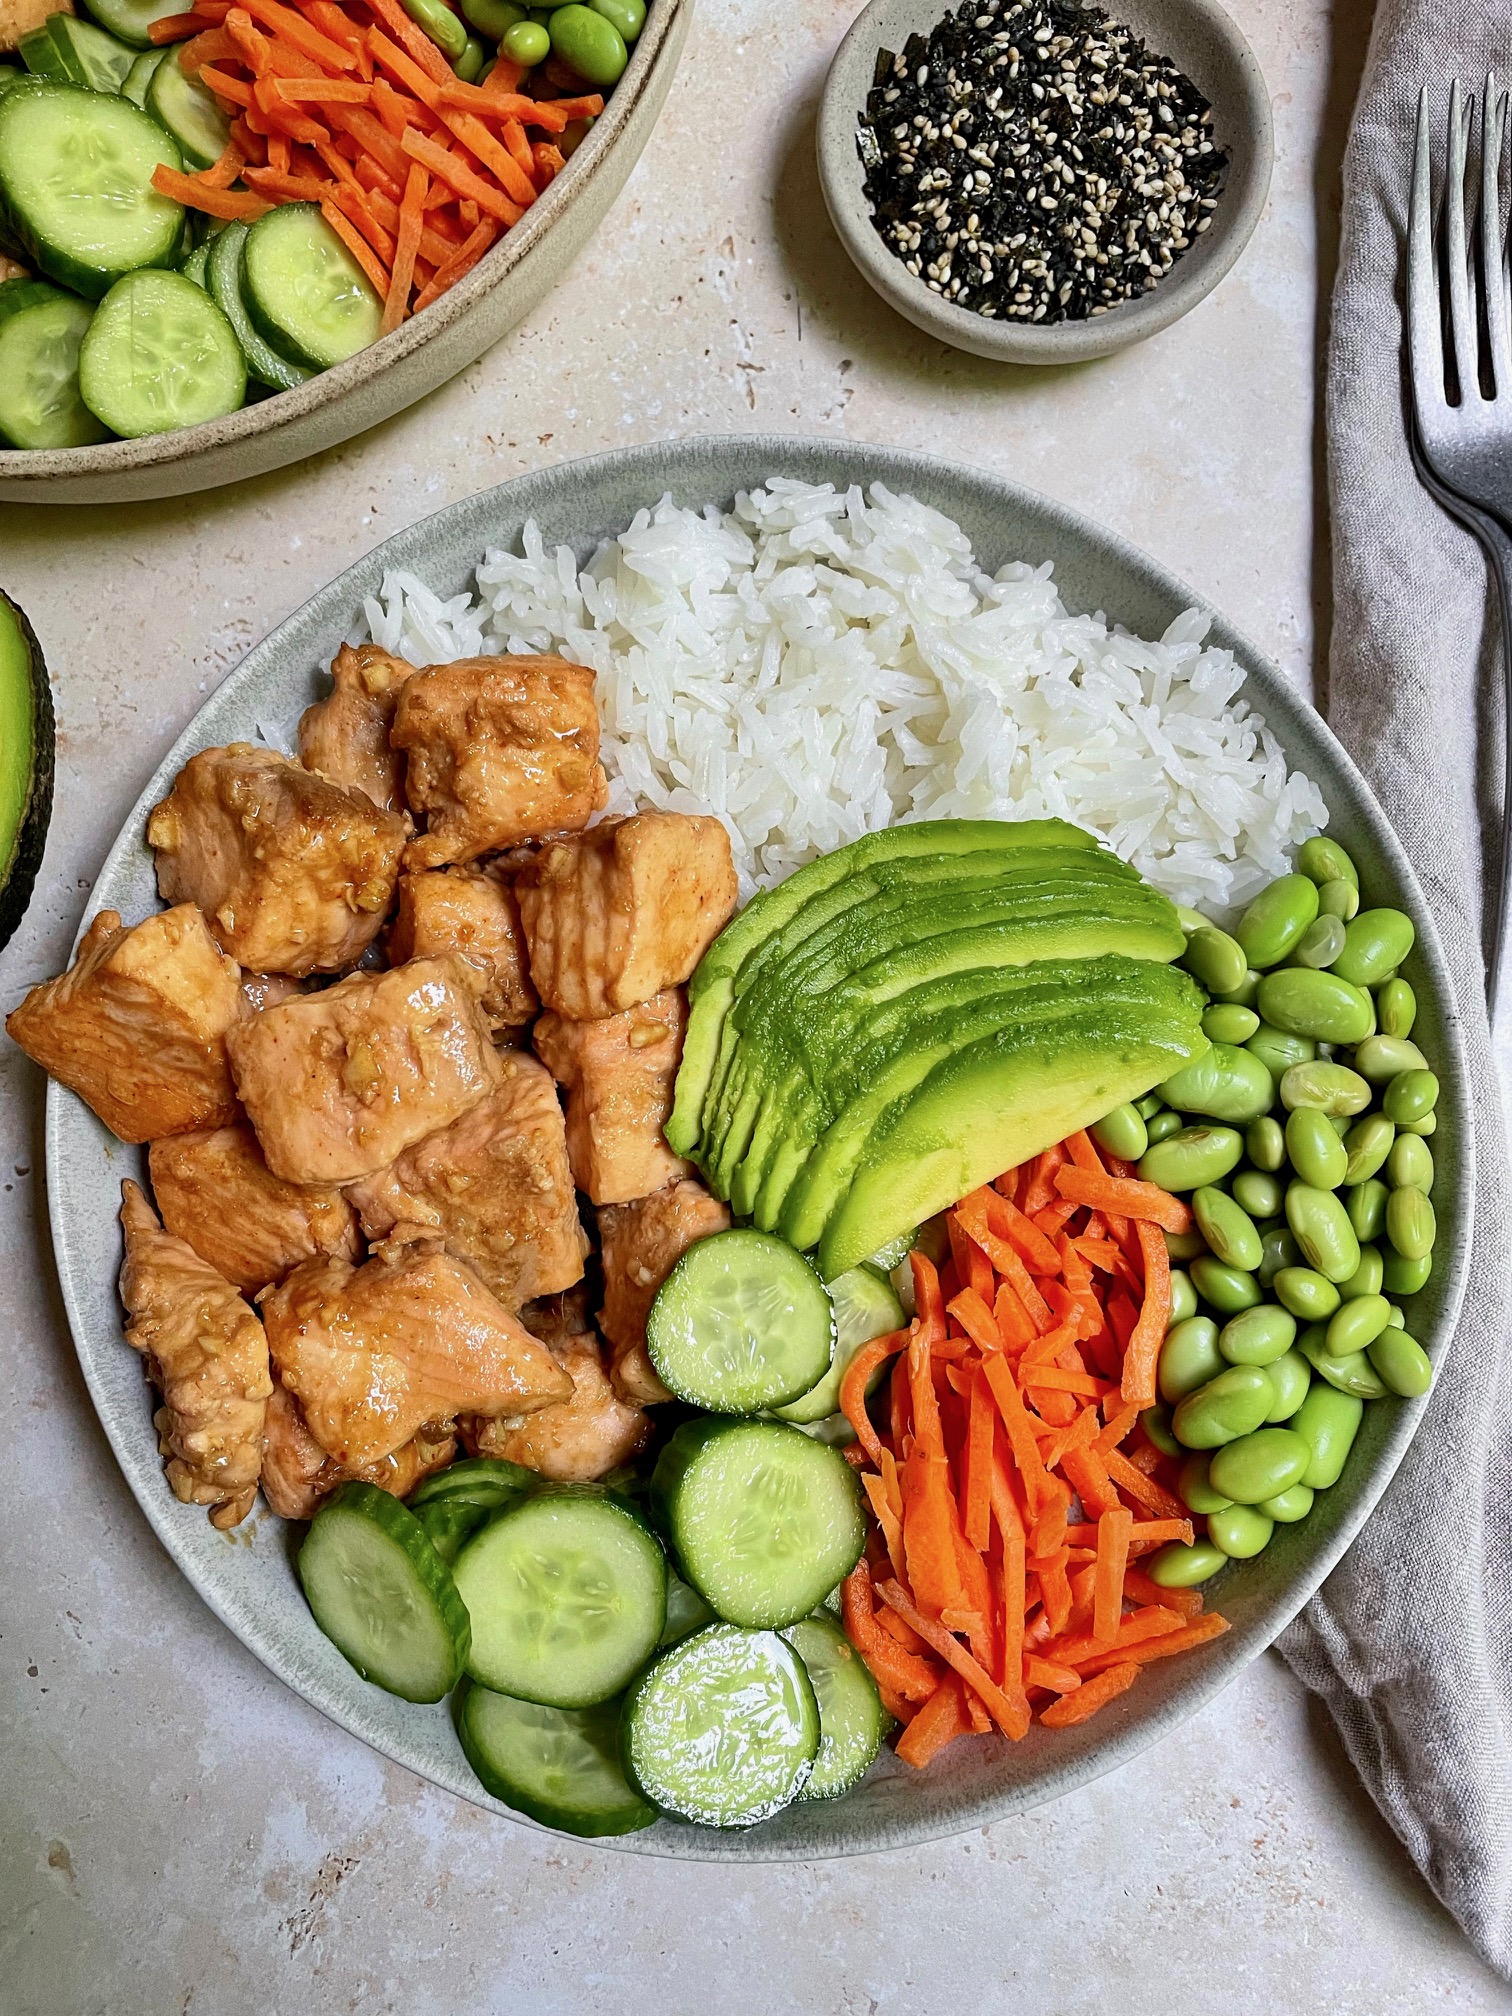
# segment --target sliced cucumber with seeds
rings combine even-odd
[[[835,1316],[824,1285],[810,1263],[777,1237],[742,1228],[716,1234],[688,1248],[657,1293],[647,1320],[647,1348],[657,1373],[675,1397],[719,1413],[748,1413],[796,1401],[818,1383],[832,1364]]]
[[[152,46],[150,30],[153,23],[172,14],[185,11],[182,0],[86,0],[89,12],[105,29],[125,43],[139,49],[148,49]]]
[[[274,208],[251,227],[244,252],[246,291],[252,320],[273,348],[316,370],[332,367],[374,342],[379,334],[383,305],[347,249],[314,204],[296,203]]]
[[[187,164],[200,170],[214,165],[230,142],[230,123],[215,97],[198,79],[186,76],[176,59],[157,66],[148,88],[144,109],[177,141]]]
[[[230,324],[211,298],[181,273],[149,270],[127,275],[115,284],[97,310],[80,350],[80,385],[84,402],[97,417],[123,438],[137,438],[199,424],[235,411],[245,402],[246,368]]]
[[[22,38],[17,48],[27,69],[37,77],[60,83],[70,83],[108,94],[119,93],[135,59],[135,50],[93,23],[61,12],[48,16],[45,23]]]
[[[178,251],[183,227],[184,207],[154,189],[151,178],[157,166],[183,167],[177,144],[145,113],[122,98],[62,84],[34,83],[13,88],[0,97],[0,222],[39,270],[86,298],[101,299],[121,275],[140,268],[170,266]]]
[[[697,1420],[676,1430],[660,1456],[653,1477],[653,1503],[671,1537],[683,1574],[723,1620],[750,1626],[785,1626],[810,1613],[856,1564],[866,1536],[859,1488],[853,1470],[841,1454],[789,1424],[769,1419],[748,1421]]]
[[[836,1336],[831,1365],[817,1384],[797,1400],[774,1409],[780,1418],[803,1425],[822,1421],[839,1410],[840,1383],[853,1357],[863,1344],[900,1328],[905,1321],[901,1303],[890,1283],[868,1265],[849,1270],[827,1285],[835,1318]],[[868,1383],[869,1393],[887,1375],[887,1366],[879,1366]]]
[[[43,282],[18,280],[0,284],[0,441],[20,449],[53,449],[86,445],[108,439],[110,433],[85,406],[79,392],[78,355],[94,311],[92,305]]]
[[[629,1784],[620,1756],[620,1703],[616,1700],[583,1709],[563,1709],[519,1700],[464,1682],[456,1722],[464,1751],[483,1786],[504,1804],[547,1826],[590,1839],[625,1834],[653,1824],[657,1812]]]
[[[658,1645],[663,1649],[677,1642],[715,1621],[714,1614],[697,1591],[675,1574],[668,1572],[666,1620]]]
[[[623,1753],[629,1777],[654,1804],[692,1821],[709,1826],[746,1827],[770,1818],[802,1792],[820,1745],[820,1717],[814,1690],[801,1657],[777,1632],[715,1624],[664,1653],[631,1688],[623,1709]]]
[[[309,368],[289,362],[264,341],[253,325],[247,308],[244,281],[244,249],[249,230],[246,224],[234,221],[216,238],[209,250],[208,285],[212,296],[230,321],[246,360],[249,375],[275,390],[288,390],[306,381],[312,374]]]
[[[408,1502],[413,1511],[433,1502],[465,1502],[490,1512],[501,1510],[541,1483],[539,1474],[503,1459],[477,1458],[457,1462],[423,1480],[410,1495]]]
[[[299,1552],[298,1573],[316,1622],[362,1676],[404,1700],[437,1702],[457,1683],[470,1643],[469,1619],[452,1577],[414,1516],[393,1497],[366,1483],[349,1483],[339,1487],[317,1512]]]
[[[617,1695],[655,1650],[665,1624],[667,1572],[661,1545],[630,1506],[605,1494],[565,1488],[540,1492],[495,1517],[459,1554],[453,1572],[474,1626],[469,1675],[495,1691],[557,1707],[588,1707]]]
[[[442,1560],[450,1567],[464,1546],[491,1515],[485,1508],[458,1500],[442,1500],[433,1501],[416,1509],[415,1515]]]
[[[136,57],[121,87],[120,95],[136,105],[145,109],[148,88],[155,72],[169,53],[168,49],[149,49]]]
[[[801,1619],[780,1634],[799,1652],[814,1690],[819,1710],[821,1730],[820,1746],[811,1775],[799,1795],[804,1800],[838,1797],[860,1781],[878,1755],[891,1723],[871,1674],[838,1625],[828,1615]]]

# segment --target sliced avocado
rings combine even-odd
[[[51,692],[41,647],[23,612],[0,592],[0,947],[10,940],[26,911],[44,849],[52,806],[55,726]]]
[[[734,996],[734,980],[748,957],[792,918],[806,901],[879,859],[898,860],[917,854],[955,854],[1057,841],[1096,849],[1097,838],[1060,820],[1033,821],[954,820],[914,822],[867,835],[805,865],[773,889],[762,892],[735,917],[705,954],[689,985],[690,1014],[672,1114],[664,1132],[677,1153],[689,1154],[700,1138],[704,1099],[713,1071],[725,1014]]]
[[[851,1182],[834,1194],[817,1252],[820,1270],[827,1280],[855,1265],[885,1239],[894,1236],[1122,1103],[1138,1097],[1170,1073],[1170,1059],[1192,1055],[1205,1044],[1200,1025],[1201,994],[1178,968],[1133,961],[1146,998],[1117,998],[1097,973],[1114,961],[1088,966],[1079,1005],[1055,1024],[1011,1025],[949,1057],[883,1115],[866,1142]]]

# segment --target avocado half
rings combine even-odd
[[[0,948],[9,942],[27,909],[43,854],[52,808],[55,760],[55,719],[47,670],[38,639],[21,609],[0,590]]]

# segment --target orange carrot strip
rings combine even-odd
[[[1142,1410],[1136,1405],[1130,1404],[1110,1415],[1105,1426],[1097,1436],[1094,1446],[1099,1454],[1106,1456],[1107,1452],[1116,1448],[1132,1430]],[[1105,1405],[1111,1404],[1111,1395]]]
[[[1103,1513],[1117,1508],[1120,1502],[1102,1459],[1085,1449],[1069,1450],[1062,1459],[1060,1467],[1082,1501],[1084,1511],[1099,1519]]]
[[[1061,1549],[1052,1560],[1040,1563],[1036,1570],[1040,1584],[1046,1627],[1045,1636],[1058,1635],[1066,1629],[1072,1610],[1072,1593],[1067,1572],[1066,1550]]]
[[[909,1254],[910,1265],[914,1286],[917,1320],[937,1335],[942,1335],[945,1327],[945,1312],[938,1271],[933,1262],[916,1249]]]
[[[920,1708],[895,1746],[896,1754],[906,1763],[921,1769],[958,1737],[972,1731],[962,1682],[953,1674],[949,1674]]]
[[[198,73],[200,81],[219,98],[244,108],[253,104],[253,91],[251,86],[227,73],[207,64]]]
[[[1166,1589],[1155,1583],[1140,1570],[1131,1565],[1125,1574],[1125,1590],[1128,1598],[1140,1604],[1176,1609],[1188,1620],[1203,1613],[1204,1600],[1200,1589]]]
[[[1104,1165],[1099,1152],[1086,1130],[1079,1130],[1065,1138],[1063,1145],[1072,1163],[1083,1170],[1100,1175],[1105,1173]]]
[[[1031,1424],[1010,1368],[1001,1356],[990,1356],[983,1360],[983,1372],[1004,1423],[1015,1463],[1023,1480],[1026,1500],[1031,1516],[1036,1513],[1051,1482],[1042,1462]]]
[[[412,128],[407,128],[400,143],[405,153],[423,165],[460,195],[471,197],[483,211],[511,225],[523,217],[523,210],[498,191],[492,188],[443,148],[422,136]]]
[[[1020,1363],[1020,1378],[1026,1377],[1028,1368],[1042,1364],[1054,1363],[1069,1346],[1074,1352],[1075,1330],[1071,1324],[1062,1324],[1038,1337],[1024,1350]],[[1078,1356],[1077,1365],[1082,1364]]]
[[[1179,1540],[1187,1544],[1191,1543],[1194,1530],[1190,1519],[1168,1519],[1137,1521],[1132,1529],[1130,1543],[1131,1558],[1137,1554],[1144,1554],[1173,1540]]]
[[[410,18],[398,0],[367,0],[371,11],[431,81],[444,85],[456,82],[450,65],[439,49]],[[371,48],[375,31],[370,30],[367,39]]]
[[[1163,1234],[1153,1225],[1140,1220],[1137,1229],[1144,1262],[1145,1291],[1139,1317],[1125,1353],[1122,1378],[1123,1399],[1143,1407],[1155,1404],[1157,1366],[1160,1348],[1169,1325],[1171,1306],[1170,1264]]]
[[[1059,1144],[1055,1144],[1035,1158],[1027,1185],[1020,1201],[1022,1210],[1031,1217],[1052,1203],[1056,1196],[1055,1175],[1066,1159],[1066,1150]]]
[[[242,172],[246,164],[241,151],[233,141],[228,143],[215,163],[209,168],[200,172],[199,179],[204,188],[228,189]]]
[[[1048,1306],[1016,1249],[1005,1240],[997,1237],[988,1227],[986,1205],[980,1200],[989,1193],[977,1192],[957,1206],[953,1215],[970,1237],[988,1256],[998,1272],[1008,1280],[1036,1324],[1042,1330],[1050,1327]]]
[[[842,1585],[842,1621],[847,1635],[873,1674],[906,1700],[926,1701],[939,1684],[938,1670],[929,1662],[906,1651],[882,1629],[873,1612],[871,1573],[863,1559]]]
[[[198,177],[184,174],[160,164],[153,170],[152,185],[161,193],[187,206],[229,221],[242,220],[250,222],[263,215],[273,206],[256,194],[207,187]]]
[[[985,1554],[990,1542],[992,1461],[995,1433],[994,1403],[984,1375],[978,1365],[972,1377],[969,1402],[964,1494],[964,1527],[966,1539],[979,1554]]]
[[[259,192],[283,201],[297,202],[304,201],[319,203],[333,195],[330,185],[326,180],[294,176],[270,166],[266,168],[248,167],[244,172],[245,179]]]
[[[1025,1538],[1015,1507],[1011,1521],[1005,1523],[995,1490],[994,1497],[994,1516],[998,1518],[1002,1542],[1001,1574],[1002,1646],[999,1670],[1004,1693],[1015,1705],[1015,1714],[1027,1714],[1023,1675],[1026,1592]],[[1012,1497],[1003,1478],[1003,1494],[1012,1508]]]
[[[1098,1521],[1098,1537],[1094,1588],[1093,1639],[1103,1646],[1111,1645],[1115,1640],[1122,1614],[1123,1587],[1133,1516],[1125,1507],[1119,1507],[1102,1514]]]
[[[327,68],[339,71],[351,71],[357,67],[353,53],[313,27],[302,15],[274,0],[238,0],[238,5],[243,11],[297,50]]]
[[[912,1626],[940,1657],[944,1659],[979,1696],[1004,1734],[1016,1741],[1028,1732],[1028,1715],[997,1686],[974,1658],[949,1631],[922,1616],[899,1583],[889,1580],[878,1585],[877,1594]]]
[[[1077,1253],[1090,1265],[1105,1273],[1113,1273],[1123,1258],[1121,1250],[1114,1242],[1083,1235],[1072,1242]]]
[[[1036,1364],[1026,1366],[1021,1375],[1025,1388],[1047,1389],[1099,1399],[1109,1390],[1107,1382],[1096,1379],[1092,1374],[1067,1370],[1054,1366]]]
[[[1023,1660],[1024,1680],[1028,1685],[1046,1688],[1060,1695],[1071,1693],[1082,1686],[1082,1676],[1071,1667],[1051,1661],[1039,1655],[1031,1654]]]
[[[362,33],[333,0],[301,0],[301,11],[337,44],[360,57]]]
[[[1063,1696],[1042,1711],[1040,1719],[1045,1726],[1059,1729],[1078,1725],[1093,1716],[1110,1701],[1129,1689],[1139,1677],[1140,1667],[1132,1662],[1110,1666],[1096,1680],[1085,1683],[1073,1693]]]
[[[1108,1477],[1140,1505],[1162,1519],[1186,1519],[1186,1507],[1166,1489],[1138,1469],[1118,1449],[1109,1449],[1101,1454]]]
[[[517,93],[528,72],[526,67],[507,57],[502,49],[482,85],[477,88],[486,94],[507,98]]]
[[[880,1468],[883,1448],[869,1417],[866,1404],[866,1389],[871,1376],[886,1359],[907,1346],[910,1336],[909,1330],[900,1330],[871,1340],[860,1348],[852,1358],[840,1383],[838,1395],[840,1408],[872,1461]]]
[[[1060,1271],[1060,1257],[1053,1243],[1010,1199],[994,1188],[976,1193],[984,1199],[987,1221],[994,1234],[1011,1242],[1034,1272],[1053,1275]]]
[[[881,1477],[873,1473],[862,1474],[861,1480],[873,1513],[881,1529],[895,1576],[900,1577],[905,1573],[901,1520],[889,1501],[887,1489]]]
[[[1191,1229],[1191,1211],[1183,1200],[1151,1184],[1134,1179],[1113,1178],[1101,1173],[1093,1173],[1078,1166],[1067,1165],[1056,1171],[1056,1189],[1068,1201],[1114,1212],[1137,1221],[1147,1221],[1175,1234]]]
[[[1082,1409],[1068,1426],[1061,1427],[1041,1448],[1041,1457],[1047,1470],[1053,1471],[1061,1467],[1067,1455],[1080,1450],[1091,1448],[1096,1439],[1097,1417],[1095,1406]]]
[[[196,10],[180,14],[160,17],[148,26],[149,38],[154,45],[163,45],[184,40],[219,25],[218,17]]]
[[[1174,1608],[1163,1604],[1146,1606],[1118,1620],[1112,1633],[1100,1638],[1095,1631],[1076,1638],[1051,1641],[1045,1654],[1068,1666],[1077,1667],[1092,1659],[1100,1659],[1110,1651],[1121,1651],[1185,1627],[1186,1618]]]
[[[367,31],[367,44],[376,61],[385,69],[391,72],[420,103],[439,115],[441,103],[441,85],[436,78],[375,26]]]
[[[1230,1629],[1228,1620],[1218,1612],[1204,1614],[1180,1630],[1166,1633],[1124,1650],[1114,1650],[1083,1663],[1083,1674],[1104,1670],[1108,1666],[1127,1660],[1146,1663],[1193,1649]]]
[[[377,218],[373,201],[364,201],[362,192],[342,183],[329,192],[329,197],[348,217],[367,240],[381,261],[391,267],[396,248],[396,236]],[[398,218],[396,210],[394,220],[396,230]]]
[[[222,59],[237,60],[238,54],[235,42],[223,25],[205,30],[178,46],[176,59],[185,75],[197,74],[204,65]]]
[[[504,66],[500,62],[483,86],[471,86],[454,79],[442,87],[438,103],[443,107],[474,112],[480,116],[495,119],[511,118],[551,133],[560,133],[568,123],[568,119],[552,101],[541,101],[504,91],[496,92],[491,88],[498,73]]]
[[[397,139],[389,134],[379,119],[368,108],[337,106],[331,108],[329,116],[330,124],[356,142],[359,148],[387,173],[395,201],[399,199],[408,173],[409,161]],[[360,158],[355,167],[360,179],[363,173]]]
[[[322,214],[331,228],[343,241],[381,300],[386,297],[389,285],[389,274],[361,234],[328,196],[320,205]]]
[[[561,98],[547,102],[570,122],[579,119],[592,119],[602,114],[605,101],[600,93],[586,93],[573,98]]]
[[[944,1442],[927,1335],[921,1332],[909,1342],[908,1365],[916,1441],[914,1453],[903,1466],[904,1544],[909,1583],[920,1603],[937,1613],[943,1608],[961,1605],[964,1593],[954,1541],[959,1525]]]
[[[308,102],[319,103],[368,103],[374,87],[358,79],[301,79],[279,78],[276,83],[277,96],[290,103]]]
[[[1000,1350],[1004,1347],[1002,1337],[991,1309],[975,1289],[967,1288],[951,1300],[948,1310],[968,1336],[983,1350]]]
[[[411,167],[400,211],[400,221],[393,264],[379,334],[386,334],[397,327],[408,312],[415,262],[423,229],[425,197],[429,186],[429,179],[425,170],[417,164]]]
[[[1003,1282],[998,1287],[993,1306],[994,1318],[1005,1348],[1011,1349],[1032,1343],[1038,1334],[1032,1319],[1010,1283]]]
[[[500,128],[500,137],[511,155],[526,174],[534,176],[534,158],[529,140],[525,134],[523,124],[517,119],[509,118],[502,121]]]
[[[454,110],[443,110],[441,117],[448,128],[494,175],[507,195],[527,209],[539,193],[531,172],[525,171],[497,138],[472,114]]]

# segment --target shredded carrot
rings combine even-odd
[[[1208,1612],[1178,1631],[1167,1633],[1125,1650],[1118,1650],[1086,1662],[1088,1670],[1101,1670],[1104,1665],[1126,1658],[1143,1663],[1175,1655],[1198,1646],[1226,1632],[1230,1627],[1227,1619],[1217,1612]]]
[[[322,214],[331,228],[343,242],[381,299],[386,297],[389,285],[389,276],[382,263],[356,228],[334,202],[328,199],[321,203]]]
[[[1093,1639],[1105,1646],[1115,1642],[1122,1613],[1124,1582],[1133,1517],[1126,1507],[1117,1506],[1101,1514],[1098,1523],[1093,1628]]]
[[[258,194],[218,188],[197,176],[184,174],[160,164],[153,170],[152,185],[161,193],[187,206],[229,221],[254,221],[273,207]]]
[[[203,12],[197,10],[180,14],[160,17],[148,26],[149,38],[154,45],[164,45],[185,40],[220,24],[217,20]]]
[[[1139,1677],[1139,1665],[1128,1663],[1112,1666],[1093,1681],[1087,1682],[1042,1711],[1041,1720],[1048,1728],[1063,1728],[1074,1726],[1086,1721],[1110,1701],[1129,1689]]]
[[[1009,1699],[953,1634],[940,1625],[933,1624],[916,1609],[901,1585],[890,1580],[879,1585],[877,1592],[981,1698],[1004,1733],[1018,1738],[1027,1733],[1028,1717],[1021,1714],[1017,1703]]]
[[[1142,1407],[1154,1405],[1156,1397],[1156,1370],[1160,1346],[1170,1321],[1171,1295],[1169,1258],[1162,1232],[1152,1224],[1140,1220],[1137,1229],[1145,1273],[1144,1299],[1136,1325],[1125,1352],[1122,1380],[1123,1399]]]
[[[967,1710],[965,1690],[960,1679],[951,1672],[920,1708],[896,1745],[896,1754],[906,1763],[921,1769],[958,1736],[971,1732],[972,1722]]]
[[[1046,1659],[1039,1655],[1031,1654],[1024,1659],[1024,1676],[1028,1685],[1046,1688],[1060,1695],[1069,1693],[1082,1686],[1081,1675],[1073,1668]]]
[[[425,197],[429,186],[429,179],[424,169],[417,164],[411,167],[401,208],[396,247],[380,329],[380,334],[386,334],[397,327],[407,314],[415,263],[423,230]]]
[[[1191,1210],[1180,1198],[1138,1179],[1115,1178],[1070,1163],[1056,1171],[1055,1186],[1060,1195],[1069,1202],[1109,1211],[1135,1220],[1152,1222],[1176,1235],[1191,1229]]]
[[[847,1636],[875,1675],[906,1700],[926,1701],[939,1683],[939,1670],[927,1661],[905,1651],[879,1624],[874,1613],[870,1572],[864,1559],[842,1585],[842,1619]]]

